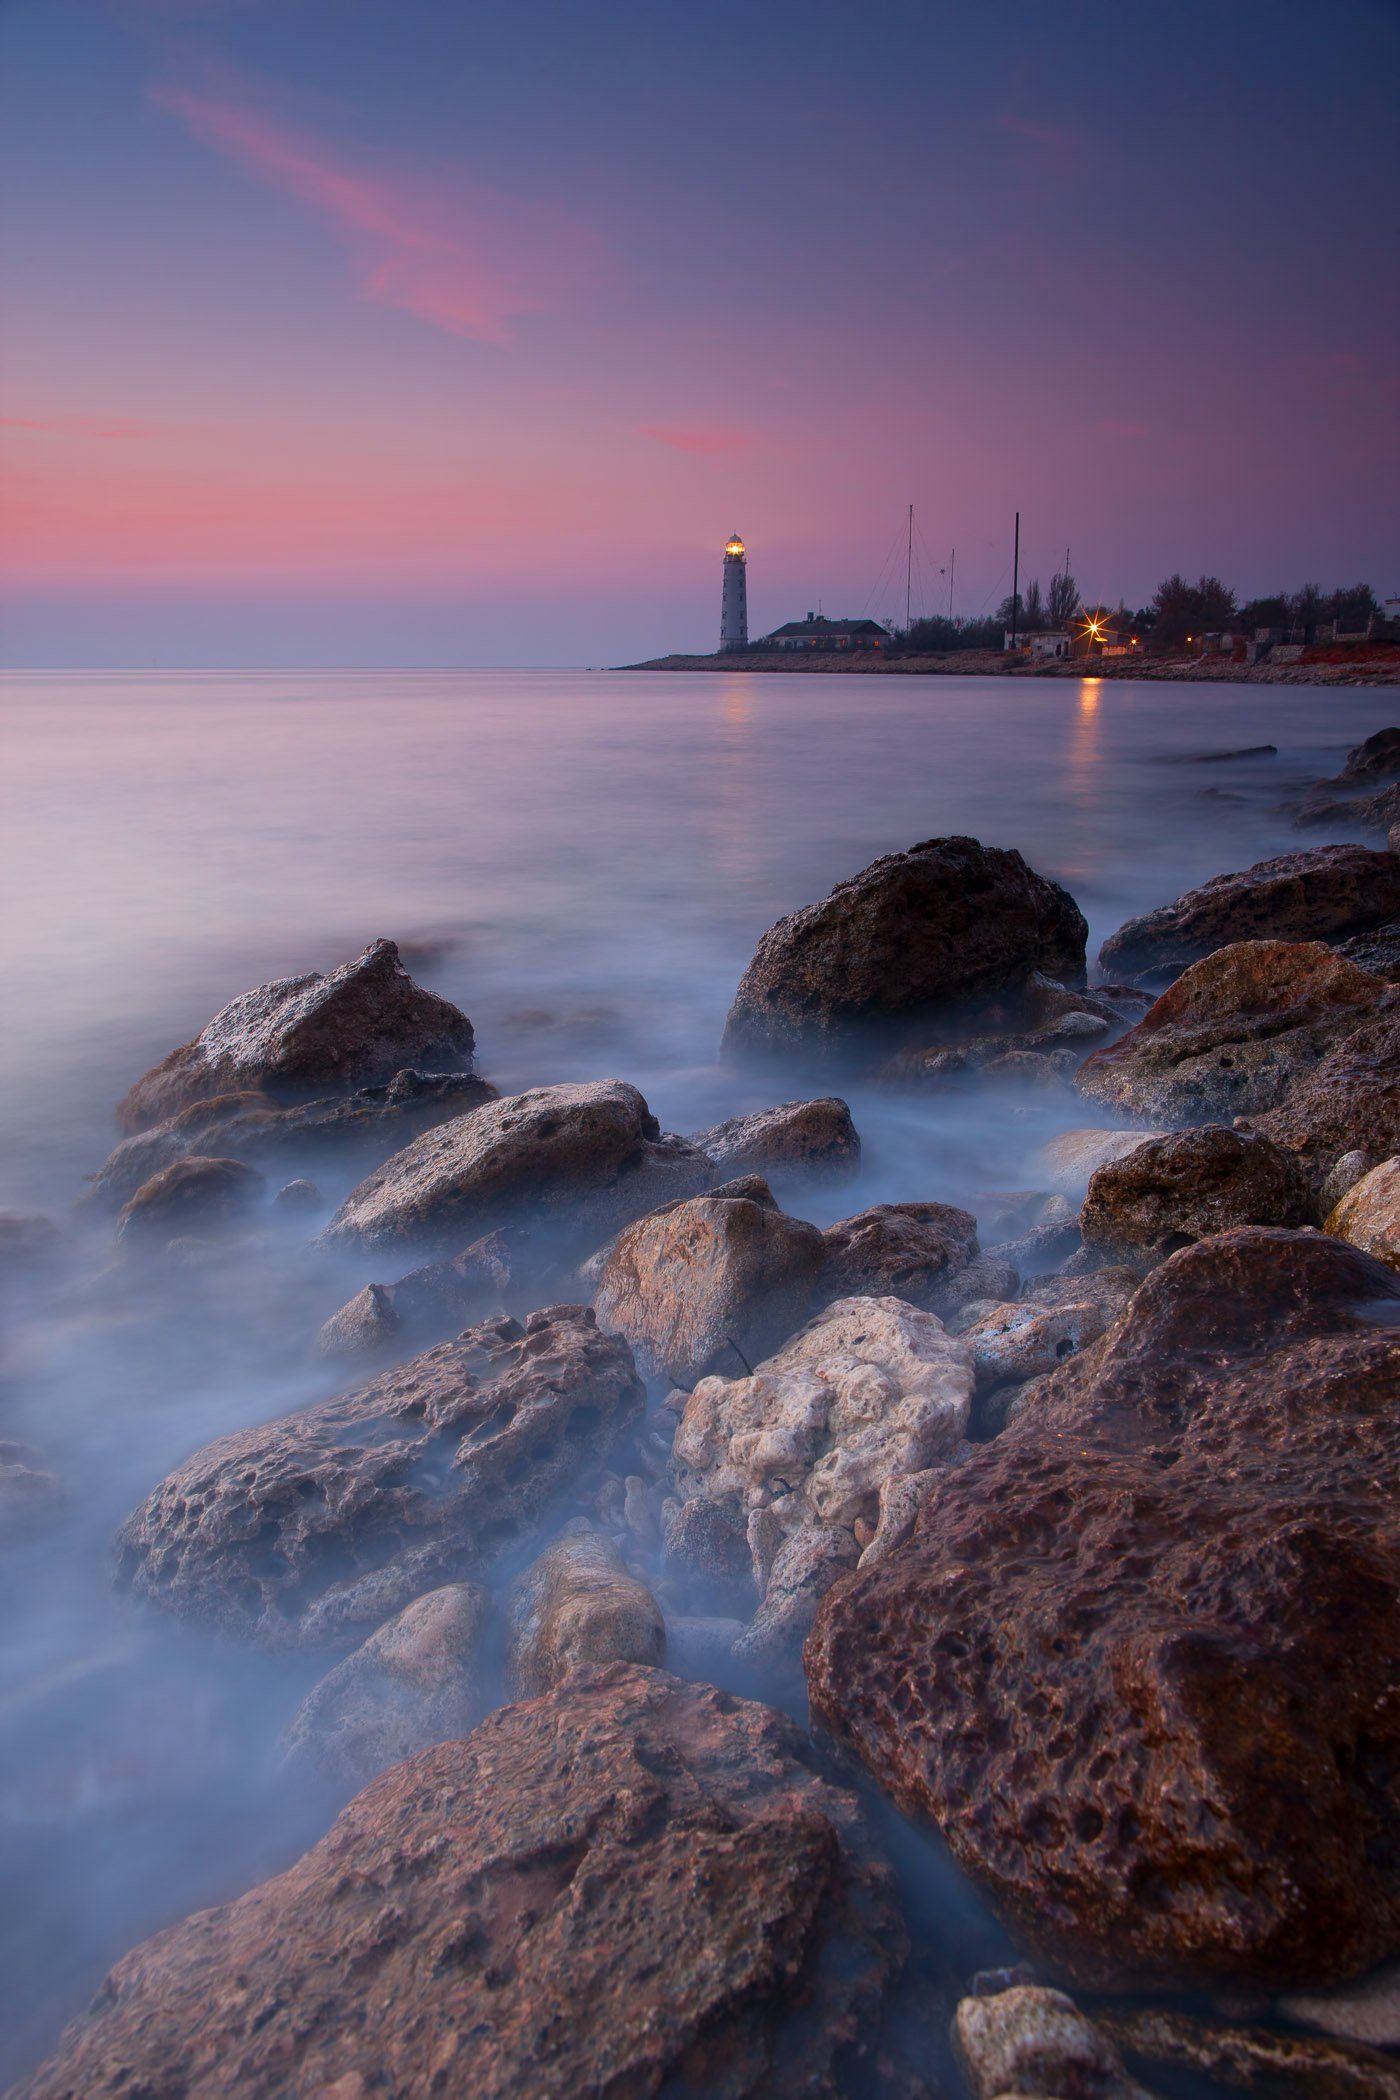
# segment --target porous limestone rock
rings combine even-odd
[[[702,1495],[738,1510],[769,1509],[784,1534],[815,1524],[851,1527],[859,1517],[874,1522],[881,1485],[892,1475],[922,1471],[955,1447],[964,1435],[973,1386],[972,1352],[933,1316],[893,1297],[852,1297],[835,1301],[748,1378],[704,1378],[691,1393],[675,1438],[673,1461],[678,1493],[685,1501]]]
[[[625,1343],[600,1332],[587,1308],[561,1305],[533,1314],[524,1326],[510,1319],[481,1325],[344,1394],[214,1442],[176,1469],[128,1520],[118,1537],[117,1579],[142,1600],[275,1647],[350,1645],[428,1589],[487,1570],[528,1543],[580,1474],[598,1463],[640,1414],[645,1396]]]
[[[718,1172],[704,1154],[679,1137],[663,1135],[638,1089],[616,1079],[539,1088],[497,1100],[425,1133],[365,1178],[348,1196],[323,1234],[324,1243],[372,1250],[421,1243],[461,1245],[505,1223],[528,1222],[583,1252],[658,1205],[713,1187]]]
[[[1106,1335],[1032,1388],[1012,1425],[933,1484],[907,1543],[827,1592],[805,1650],[813,1718],[913,1816],[931,1819],[1032,1957],[1072,1980],[1116,1989],[1323,1986],[1400,1952],[1400,1718],[1392,1661],[1400,1646],[1400,1518],[1392,1485],[1400,1470],[1400,1279],[1378,1262],[1321,1232],[1249,1227],[1189,1246],[1152,1272]]]
[[[486,1700],[481,1649],[491,1610],[489,1594],[481,1585],[466,1582],[446,1585],[424,1594],[391,1618],[314,1686],[288,1725],[286,1747],[290,1757],[307,1759],[346,1787],[357,1788],[389,1766],[432,1744],[467,1735],[485,1710]]]
[[[731,1052],[831,1056],[895,1043],[934,1024],[956,1028],[991,1001],[1024,993],[1034,972],[1083,980],[1086,922],[1065,889],[1032,871],[1018,853],[951,836],[883,857],[835,888],[827,898],[783,918],[765,934],[741,981],[726,1023],[724,1045]]]
[[[1034,1986],[1019,1986],[991,1995],[966,1997],[959,2002],[953,2022],[954,2049],[975,2100],[1070,2100],[1152,2100],[1128,2074],[1118,2051],[1068,1997],[1057,1990]]]
[[[201,1099],[255,1090],[277,1099],[307,1099],[319,1093],[343,1093],[388,1081],[405,1067],[461,1071],[471,1066],[474,1043],[472,1025],[454,1005],[417,985],[402,966],[395,943],[379,938],[354,959],[326,975],[313,973],[265,984],[232,1000],[195,1037],[138,1080],[121,1104],[120,1119],[127,1131],[145,1130]]]
[[[820,1775],[797,1724],[772,1709],[653,1670],[615,1665],[492,1715],[465,1741],[442,1743],[387,1771],[345,1809],[326,1837],[283,1875],[163,1931],[127,1956],[14,2100],[121,2100],[186,2092],[203,2100],[358,2100],[391,2092],[397,2100],[576,2100],[583,2094],[726,2095],[728,2100],[912,2100],[922,2087],[894,2080],[885,2025],[908,1948],[890,1869],[872,1848],[855,1796]]]
[[[647,1586],[628,1570],[612,1541],[576,1519],[518,1580],[510,1596],[507,1669],[514,1696],[526,1698],[554,1689],[574,1667],[618,1662],[658,1666],[665,1661],[666,1639],[662,1612]]]
[[[1167,905],[1130,920],[1103,944],[1098,961],[1105,970],[1166,978],[1224,946],[1246,942],[1331,942],[1361,933],[1400,913],[1400,859],[1360,845],[1331,845],[1266,860],[1240,872],[1219,875]]]

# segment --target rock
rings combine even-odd
[[[739,1512],[768,1507],[784,1534],[814,1523],[851,1527],[858,1517],[875,1520],[881,1484],[892,1475],[923,1470],[957,1444],[965,1430],[973,1383],[971,1353],[965,1344],[948,1335],[938,1319],[893,1297],[838,1299],[748,1378],[706,1377],[693,1390],[676,1434],[673,1461],[678,1493],[684,1501],[704,1496]]]
[[[779,1673],[798,1664],[804,1639],[812,1626],[820,1601],[837,1578],[855,1566],[861,1552],[852,1530],[823,1523],[809,1523],[783,1537],[768,1574],[761,1605],[731,1651],[736,1661]]]
[[[1016,1296],[1020,1287],[1019,1273],[1014,1264],[990,1255],[982,1255],[955,1273],[941,1293],[940,1312],[951,1324],[971,1303],[982,1301],[988,1305],[1003,1302]]]
[[[1096,1169],[1125,1157],[1149,1139],[1164,1135],[1161,1131],[1085,1129],[1068,1131],[1048,1142],[1039,1154],[1039,1167],[1050,1190],[1081,1200]]]
[[[1389,920],[1366,933],[1335,944],[1335,952],[1370,973],[1392,984],[1400,983],[1400,916]],[[1390,851],[1394,854],[1400,853],[1400,824],[1392,828]]]
[[[665,1661],[666,1642],[663,1615],[648,1587],[628,1571],[612,1541],[594,1530],[570,1528],[537,1559],[513,1588],[509,1606],[508,1673],[515,1697],[527,1698],[556,1688],[575,1667],[616,1662],[659,1666]]]
[[[1243,1225],[1303,1226],[1312,1222],[1312,1203],[1307,1180],[1294,1155],[1258,1135],[1220,1126],[1207,1126],[1154,1138],[1094,1172],[1079,1220],[1085,1246],[1148,1265],[1192,1242]]]
[[[1392,1486],[1400,1463],[1400,1281],[1380,1264],[1324,1234],[1249,1227],[1184,1249],[1152,1273],[1105,1336],[1034,1387],[1013,1424],[932,1486],[909,1542],[827,1594],[805,1648],[813,1718],[875,1775],[905,1813],[933,1821],[1030,1954],[1080,1983],[1179,1990],[1237,1980],[1271,1986],[1340,1981],[1400,1948],[1400,1854],[1391,1841],[1400,1804],[1400,1709],[1393,1696],[1393,1659],[1400,1646],[1400,1528]]]
[[[959,2002],[953,2024],[954,2049],[975,2100],[1031,2100],[1034,2095],[1051,2100],[1151,2100],[1127,2073],[1118,2052],[1068,1997],[1053,1989],[1021,1985],[990,1996],[968,1996]]]
[[[1089,1099],[1166,1124],[1223,1120],[1273,1109],[1341,1041],[1392,998],[1385,985],[1320,944],[1255,941],[1224,948],[1188,969],[1125,1037],[1090,1057],[1077,1073],[1076,1086]]]
[[[690,1386],[712,1369],[738,1370],[769,1354],[801,1326],[814,1302],[826,1251],[819,1229],[784,1214],[761,1183],[762,1194],[731,1195],[721,1190],[667,1206],[625,1228],[610,1247],[593,1302],[601,1328],[627,1337],[644,1376],[664,1376],[675,1385]]]
[[[1301,1991],[1280,1995],[1274,2009],[1284,2017],[1344,2040],[1381,2048],[1400,2048],[1400,1962],[1393,1962],[1351,1984],[1323,1991]],[[1400,2066],[1396,2067],[1397,2091],[1400,2091]]]
[[[118,1537],[118,1580],[142,1600],[276,1647],[349,1645],[430,1588],[486,1570],[527,1543],[579,1474],[599,1461],[640,1414],[644,1396],[625,1343],[602,1334],[585,1308],[566,1306],[477,1327],[338,1397],[218,1440],[174,1470],[127,1522]]]
[[[1321,1215],[1324,1220],[1370,1169],[1372,1163],[1369,1153],[1359,1148],[1342,1154],[1322,1179],[1318,1192],[1318,1204]]]
[[[1099,961],[1103,968],[1165,979],[1225,946],[1239,943],[1332,941],[1363,932],[1400,913],[1400,863],[1394,856],[1358,845],[1331,845],[1267,860],[1238,873],[1222,874],[1167,905],[1129,921],[1101,947]]]
[[[794,912],[766,932],[740,984],[725,1027],[724,1046],[729,1052],[836,1055],[882,1042],[887,1047],[932,1023],[956,1027],[989,1002],[1022,994],[1033,971],[1083,980],[1086,923],[1066,890],[1032,871],[1019,854],[956,837],[930,841],[880,859],[834,889],[825,900]]]
[[[1324,1229],[1396,1269],[1400,1269],[1400,1157],[1391,1157],[1372,1169],[1345,1194],[1327,1217]]]
[[[265,1196],[266,1184],[262,1173],[232,1159],[190,1157],[162,1170],[145,1183],[119,1212],[118,1237],[126,1242],[158,1247],[190,1231],[200,1234],[225,1231],[246,1222],[252,1209]]]
[[[273,1167],[312,1156],[364,1169],[385,1159],[423,1131],[498,1097],[496,1087],[472,1073],[427,1074],[403,1069],[385,1085],[361,1089],[349,1095],[284,1106],[260,1092],[241,1092],[199,1101],[165,1121],[123,1140],[91,1179],[86,1201],[100,1208],[118,1208],[151,1175],[182,1158],[213,1153]]]
[[[1019,1384],[1044,1375],[1105,1333],[1130,1295],[1120,1289],[1106,1293],[1093,1292],[1085,1278],[1077,1295],[1060,1304],[1048,1305],[1032,1300],[1000,1305],[961,1331],[961,1338],[972,1352],[978,1396],[1007,1383]]]
[[[1291,1086],[1280,1105],[1250,1118],[1250,1127],[1299,1153],[1308,1168],[1321,1178],[1344,1153],[1364,1146],[1383,1157],[1400,1151],[1400,1002],[1387,994],[1387,1004],[1342,1039]]]
[[[507,1226],[483,1237],[449,1259],[420,1267],[390,1284],[369,1284],[325,1323],[316,1339],[319,1356],[349,1360],[408,1342],[419,1348],[479,1321],[503,1313],[518,1284],[538,1280],[545,1265],[535,1261],[527,1233]]]
[[[1231,2089],[1259,2095],[1261,2100],[1400,2100],[1400,2066],[1378,2052],[1252,2026],[1202,2019],[1168,2008],[1121,2009],[1102,2006],[1096,2023],[1135,2065],[1171,2078],[1171,2092],[1197,2092],[1199,2084],[1184,2085],[1183,2076],[1211,2082],[1207,2090]]]
[[[1400,777],[1400,727],[1388,727],[1377,732],[1349,751],[1339,778],[1343,781],[1376,781]]]
[[[452,1071],[469,1069],[475,1044],[471,1024],[455,1006],[418,986],[403,968],[394,942],[380,939],[328,975],[313,973],[270,983],[239,996],[217,1014],[194,1040],[178,1049],[133,1085],[118,1113],[127,1131],[146,1130],[199,1100],[250,1090],[264,1091],[275,1099],[307,1099],[322,1093],[342,1094],[387,1081],[407,1066]]]
[[[1034,1227],[1013,1239],[1002,1242],[991,1249],[992,1255],[1002,1262],[1009,1263],[1021,1277],[1024,1291],[1033,1292],[1042,1278],[1056,1274],[1080,1251],[1081,1241],[1077,1220],[1054,1220]]]
[[[735,1516],[721,1503],[702,1497],[672,1507],[664,1526],[664,1564],[667,1575],[679,1582],[690,1598],[734,1611],[751,1612],[754,1602],[751,1559],[745,1530]]]
[[[1301,828],[1351,824],[1365,831],[1385,835],[1400,813],[1400,783],[1368,796],[1338,791],[1333,783],[1319,782],[1290,808],[1295,824]]]
[[[393,1617],[323,1677],[302,1702],[287,1731],[288,1754],[306,1759],[347,1787],[358,1788],[387,1767],[432,1744],[468,1735],[484,1709],[480,1650],[491,1607],[488,1593],[475,1583],[454,1583],[426,1593]]]
[[[291,1216],[312,1214],[322,1207],[321,1193],[313,1182],[304,1178],[296,1178],[283,1185],[273,1199],[274,1208],[284,1215]]]
[[[871,1538],[863,1544],[858,1565],[862,1567],[870,1566],[885,1558],[911,1534],[927,1494],[945,1469],[940,1466],[913,1473],[889,1477],[881,1486],[877,1517]],[[957,1462],[968,1446],[950,1455],[950,1462]]]
[[[691,1136],[689,1142],[702,1152],[727,1176],[751,1173],[775,1178],[800,1174],[835,1174],[853,1172],[859,1166],[861,1146],[847,1103],[833,1096],[817,1099],[788,1102],[760,1112],[734,1118]]]
[[[584,1251],[662,1203],[698,1193],[714,1184],[717,1172],[706,1157],[679,1137],[663,1136],[639,1091],[619,1080],[539,1088],[493,1102],[425,1133],[362,1181],[344,1202],[322,1236],[326,1243],[373,1249],[423,1242],[466,1241],[527,1214],[531,1222]]]
[[[978,1254],[977,1223],[969,1212],[949,1205],[927,1202],[876,1205],[826,1228],[823,1289],[828,1296],[897,1297],[925,1309],[942,1309],[953,1289]]]
[[[16,2100],[122,2100],[183,2092],[209,2100],[282,2100],[291,2093],[334,2100],[468,2094],[475,2100],[576,2100],[579,2095],[708,2094],[767,2100],[893,2095],[884,2075],[884,2024],[907,1949],[889,1868],[871,1852],[855,1796],[818,1775],[797,1725],[771,1709],[654,1671],[616,1665],[489,1717],[466,1742],[443,1743],[392,1769],[347,1807],[325,1838],[284,1875],[168,1929],[124,1959]]]

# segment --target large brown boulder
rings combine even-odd
[[[199,1034],[138,1080],[120,1106],[120,1120],[127,1131],[140,1131],[169,1118],[195,1101],[253,1089],[287,1101],[384,1083],[403,1068],[469,1069],[475,1044],[471,1023],[454,1005],[417,985],[403,967],[395,943],[380,938],[354,959],[326,975],[315,973],[265,984],[232,1000]]]
[[[1152,1263],[1192,1242],[1244,1225],[1306,1226],[1314,1221],[1311,1187],[1295,1156],[1259,1135],[1220,1126],[1207,1126],[1153,1138],[1123,1157],[1100,1166],[1092,1176],[1079,1220],[1083,1244],[1130,1261]]]
[[[1184,972],[1125,1037],[1086,1060],[1074,1084],[1090,1100],[1161,1123],[1200,1123],[1275,1109],[1358,1025],[1397,1002],[1389,987],[1317,942],[1245,941],[1219,950]]]
[[[1392,993],[1376,1012],[1338,1040],[1336,1046],[1294,1082],[1279,1105],[1250,1118],[1251,1127],[1295,1151],[1321,1175],[1343,1155],[1357,1148],[1374,1155],[1400,1151],[1400,998]]]
[[[648,1669],[617,1665],[490,1716],[467,1740],[433,1747],[383,1775],[345,1810],[325,1838],[288,1871],[240,1898],[174,1925],[125,1957],[17,2100],[113,2100],[192,2094],[203,2100],[357,2100],[380,2093],[402,2100],[577,2100],[580,2095],[672,2096],[672,2100],[840,2100],[888,2093],[882,2027],[907,1947],[889,1869],[870,1852],[855,1796],[818,1775],[797,1725],[776,1711]]]
[[[289,1757],[308,1760],[346,1787],[358,1788],[385,1768],[436,1742],[466,1736],[487,1707],[483,1645],[490,1618],[490,1597],[478,1583],[453,1583],[431,1591],[396,1614],[321,1679],[301,1703],[287,1731],[286,1747]]]
[[[515,1697],[531,1697],[555,1688],[575,1668],[618,1662],[660,1666],[666,1655],[665,1623],[659,1606],[647,1586],[627,1568],[611,1540],[579,1520],[549,1546],[514,1584],[509,1603],[507,1673]]]
[[[588,1309],[561,1305],[532,1315],[524,1327],[509,1319],[476,1327],[344,1395],[223,1438],[194,1455],[157,1487],[118,1534],[118,1580],[141,1599],[275,1647],[349,1645],[429,1588],[486,1570],[529,1541],[581,1472],[598,1463],[641,1411],[645,1395],[624,1342],[601,1333]]]
[[[728,1178],[750,1174],[784,1178],[849,1174],[859,1166],[861,1146],[847,1103],[835,1096],[789,1102],[729,1120],[692,1135],[690,1139]]]
[[[156,1246],[188,1233],[202,1234],[221,1232],[246,1222],[254,1207],[266,1197],[265,1177],[255,1169],[233,1159],[189,1156],[156,1173],[137,1190],[120,1212],[117,1236],[130,1243]]]
[[[718,1171],[704,1154],[678,1136],[663,1135],[643,1096],[625,1081],[611,1080],[544,1087],[495,1101],[427,1132],[357,1184],[322,1235],[327,1244],[376,1249],[421,1243],[460,1246],[503,1224],[527,1218],[583,1251],[664,1202],[698,1193],[718,1181]]]
[[[772,1352],[802,1324],[812,1307],[826,1252],[822,1233],[814,1226],[786,1215],[759,1180],[752,1180],[668,1206],[628,1226],[611,1245],[602,1269],[593,1306],[602,1329],[626,1336],[644,1376],[660,1375],[687,1389],[712,1369],[737,1371]]]
[[[1100,965],[1116,973],[1153,975],[1160,981],[1226,945],[1246,941],[1334,941],[1363,932],[1400,913],[1400,857],[1359,845],[1331,845],[1263,861],[1241,872],[1219,875],[1169,904],[1127,922],[1100,948]]]
[[[1174,1988],[1240,1978],[1271,1985],[1343,1979],[1400,1949],[1400,1708],[1393,1663],[1400,1646],[1400,1516],[1392,1486],[1400,1466],[1400,1279],[1364,1255],[1322,1234],[1259,1228],[1234,1232],[1180,1251],[1149,1277],[1109,1333],[1038,1386],[1008,1431],[932,1484],[910,1541],[827,1594],[805,1652],[813,1715],[911,1815],[932,1820],[1032,1954],[1085,1984]]]
[[[841,1220],[825,1229],[823,1287],[828,1296],[898,1297],[921,1308],[943,1310],[956,1279],[975,1259],[979,1251],[976,1220],[967,1210],[928,1201],[878,1205]]]
[[[926,1041],[930,1025],[960,1026],[969,1015],[1024,991],[1033,972],[1082,980],[1087,929],[1083,916],[1065,889],[1032,870],[1018,852],[984,846],[972,838],[950,837],[885,856],[834,889],[827,898],[784,917],[764,935],[739,987],[725,1026],[727,1051],[837,1055],[872,1043],[887,1050],[913,1034]]]
[[[1400,1157],[1391,1156],[1365,1174],[1345,1194],[1326,1219],[1326,1230],[1396,1269],[1400,1269]]]
[[[195,1102],[172,1117],[121,1141],[90,1180],[85,1200],[101,1208],[118,1208],[152,1175],[188,1156],[214,1154],[268,1167],[329,1159],[334,1166],[362,1171],[400,1149],[421,1132],[498,1097],[495,1086],[474,1073],[426,1073],[402,1069],[385,1084],[307,1102],[282,1103],[261,1092],[226,1094]]]

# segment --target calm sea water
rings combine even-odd
[[[799,1074],[745,1080],[715,1061],[725,1009],[758,936],[774,919],[886,851],[949,831],[1016,848],[1071,889],[1091,922],[1091,948],[1126,917],[1218,871],[1304,844],[1276,805],[1400,709],[1397,691],[846,677],[474,673],[16,676],[0,681],[3,1038],[0,1042],[0,1208],[44,1209],[61,1221],[113,1141],[112,1106],[134,1078],[248,985],[344,960],[381,933],[399,939],[418,977],[460,1003],[476,1023],[481,1068],[503,1088],[613,1074],[638,1083],[665,1127],[685,1131],[798,1090]],[[0,1436],[30,1443],[66,1485],[68,1504],[39,1534],[0,1547],[0,1887],[0,2077],[44,2048],[114,1955],[160,1923],[249,1886],[322,1829],[335,1804],[278,1770],[275,1743],[308,1675],[135,1616],[109,1594],[106,1555],[113,1527],[169,1467],[211,1436],[302,1403],[328,1388],[307,1352],[318,1323],[375,1269],[234,1259],[214,1287],[174,1275],[140,1293],[96,1237],[62,1287],[12,1308],[0,1358]],[[888,1198],[956,1199],[1028,1182],[1034,1148],[1056,1128],[1094,1120],[1071,1100],[1004,1097],[948,1110],[857,1090],[850,1100],[867,1147],[860,1181],[805,1206],[819,1221]],[[1268,742],[1278,755],[1211,760],[1209,754]]]

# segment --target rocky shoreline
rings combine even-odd
[[[624,671],[786,673],[832,673],[881,676],[980,677],[1063,680],[1089,677],[1102,680],[1279,685],[1389,687],[1400,677],[1400,647],[1390,643],[1339,661],[1335,649],[1325,652],[1329,660],[1248,664],[1194,657],[1129,656],[1042,663],[1011,661],[1000,651],[967,650],[934,655],[890,655],[872,651],[751,650],[709,655],[676,654],[616,668]]]
[[[339,968],[250,990],[129,1089],[116,1145],[70,1224],[3,1220],[0,1283],[57,1273],[71,1314],[211,1292],[236,1255],[263,1256],[304,1313],[301,1347],[323,1395],[203,1444],[146,1492],[113,1541],[112,1576],[124,1608],[302,1671],[279,1725],[284,1771],[315,1773],[341,1811],[317,1844],[236,1899],[170,1924],[124,1957],[15,2100],[804,2095],[901,2100],[1169,2100],[1169,2095],[1400,2096],[1400,851],[1324,844],[1224,874],[1118,929],[1091,967],[1075,898],[1012,851],[949,836],[886,855],[769,928],[737,986],[722,1049],[734,1070],[830,1087],[687,1135],[663,1131],[639,1089],[618,1078],[497,1094],[466,1014],[416,983],[384,939]],[[1083,1119],[1033,1156],[1026,1187],[859,1207],[860,1135],[839,1087],[854,1076],[906,1101],[1077,1099]],[[41,1541],[63,1487],[46,1451],[0,1444],[0,1498]],[[1400,773],[1400,729],[1371,737],[1309,804],[1383,805]],[[812,1190],[849,1192],[850,1213],[821,1228],[800,1213]],[[326,1318],[316,1293],[353,1272],[357,1290]]]

